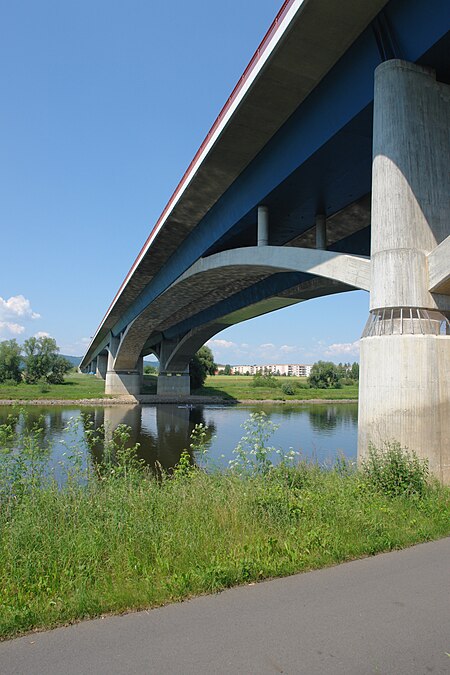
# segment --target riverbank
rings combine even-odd
[[[165,403],[188,404],[245,404],[290,403],[294,404],[315,403],[354,403],[358,398],[358,385],[345,386],[339,389],[314,389],[306,387],[306,378],[288,377],[275,377],[276,387],[254,387],[250,376],[209,376],[203,386],[188,396],[157,396],[156,391],[156,376],[144,375],[144,393],[138,397],[128,396],[114,397],[104,394],[104,381],[91,376],[73,372],[62,385],[30,385],[23,383],[15,385],[0,385],[0,405],[68,406],[73,405],[91,406],[145,403],[154,404]],[[288,384],[292,387],[292,393],[287,394],[283,392],[282,385]]]
[[[261,399],[254,399],[232,400],[225,398],[214,396],[165,397],[154,395],[142,395],[137,398],[133,397],[102,398],[92,399],[33,399],[29,400],[25,399],[0,399],[0,406],[75,406],[99,406],[122,405],[151,404],[167,404],[194,405],[211,404],[232,405],[243,404],[241,405],[270,404],[316,404],[355,403],[355,399]]]
[[[289,455],[280,466],[271,465],[263,444],[267,430],[264,415],[256,415],[241,444],[232,468],[223,473],[197,469],[185,454],[173,474],[159,473],[156,479],[125,448],[123,429],[117,434],[107,463],[85,466],[77,447],[67,447],[66,479],[58,486],[46,467],[46,454],[38,451],[33,439],[40,432],[33,427],[1,428],[3,455],[0,465],[0,491],[3,505],[0,515],[0,636],[4,638],[35,629],[46,628],[104,614],[158,606],[237,585],[314,569],[450,535],[450,490],[429,481],[421,464],[394,451],[387,465],[377,459],[371,471],[358,471],[341,459],[331,471]],[[201,433],[194,444],[202,458]],[[22,447],[21,457],[15,450]]]

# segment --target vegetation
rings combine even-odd
[[[210,375],[214,375],[216,368],[212,351],[205,345],[198,350],[198,351],[190,362],[189,368],[190,372],[190,381],[192,389],[196,389],[202,386],[208,374]]]
[[[58,354],[59,349],[54,338],[43,336],[38,338],[32,337],[25,341],[22,348],[15,340],[4,341],[0,343],[0,383],[14,384],[19,382],[23,379],[27,384],[63,384],[65,375],[72,369],[72,364],[66,359]],[[24,364],[23,372],[21,369],[22,360]]]
[[[275,377],[270,373],[264,373],[258,372],[253,376],[251,385],[254,387],[261,387],[273,389],[280,385]]]
[[[158,373],[158,366],[149,364],[145,364],[147,365],[144,365],[144,374],[149,375],[157,375]]]
[[[250,418],[230,468],[223,473],[202,470],[192,463],[192,454],[204,466],[204,428],[198,429],[189,453],[185,452],[172,475],[162,473],[156,478],[136,459],[135,448],[127,449],[127,429],[119,426],[107,446],[102,464],[84,463],[82,448],[68,446],[66,451],[64,473],[58,484],[47,464],[49,449],[41,448],[39,425],[29,430],[14,417],[0,427],[0,497],[3,505],[0,514],[0,635],[4,637],[39,627],[48,627],[77,619],[134,608],[150,607],[235,585],[325,566],[450,534],[450,490],[430,481],[426,470],[416,457],[401,454],[398,448],[387,449],[381,473],[380,458],[372,459],[361,473],[342,460],[330,471],[298,459],[292,452],[274,466],[268,444],[271,429],[262,413]]]
[[[21,348],[15,339],[0,342],[0,383],[17,384],[21,379],[21,372],[20,368],[21,364]]]
[[[312,366],[311,372],[308,378],[308,382],[311,387],[322,389],[340,388],[342,386],[339,372],[337,366],[331,362],[319,361]]]
[[[59,350],[55,340],[49,337],[32,337],[24,342],[23,349],[25,357],[25,368],[23,375],[26,383],[33,384],[43,380],[49,384],[62,384],[66,373],[72,369],[72,364],[66,359],[58,354]]]
[[[253,386],[254,378],[243,375],[235,375],[229,376],[217,375],[213,377],[208,377],[202,387],[192,391],[194,395],[211,396],[219,396],[228,401],[259,400],[271,400],[278,401],[323,399],[336,400],[358,400],[358,384],[345,385],[338,389],[327,389],[311,388],[307,382],[307,378],[297,377],[272,376],[268,387],[263,375],[258,386]],[[286,385],[295,393],[290,394],[284,390]]]
[[[63,384],[48,384],[46,381],[35,384],[28,384],[22,381],[20,383],[8,381],[0,384],[0,399],[9,400],[18,400],[29,401],[37,399],[48,400],[74,400],[100,398],[112,398],[104,394],[104,381],[93,376],[79,373],[71,371],[66,377]]]

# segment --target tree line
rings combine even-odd
[[[0,342],[0,383],[12,384],[23,381],[29,384],[36,384],[44,381],[49,384],[63,384],[66,373],[74,366],[68,360],[59,354],[59,348],[52,337],[43,336],[41,337],[30,337],[21,345],[14,339]]]

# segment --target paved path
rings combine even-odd
[[[28,636],[0,644],[0,675],[119,675],[178,674],[182,675],[245,674],[366,675],[370,674],[405,675],[450,674],[450,611],[450,538],[408,549],[348,563],[336,567],[227,591],[223,593],[150,611],[84,622],[74,626]]]

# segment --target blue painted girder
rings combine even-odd
[[[373,73],[381,58],[374,30],[370,25],[304,102],[199,223],[180,248],[141,293],[113,329],[113,334],[117,334],[201,256],[228,248],[254,244],[257,204],[269,204],[271,217],[270,244],[282,245],[313,226],[315,214],[320,210],[330,216],[371,191]],[[446,0],[391,0],[384,10],[400,57],[417,62],[446,36],[450,21],[446,25],[445,17],[450,17],[450,2]],[[286,273],[275,275],[245,292],[249,299],[254,295],[267,297],[301,282],[304,275]],[[342,241],[338,250],[367,254],[370,234],[367,229],[348,242],[349,250]],[[439,69],[441,63],[427,63]]]

